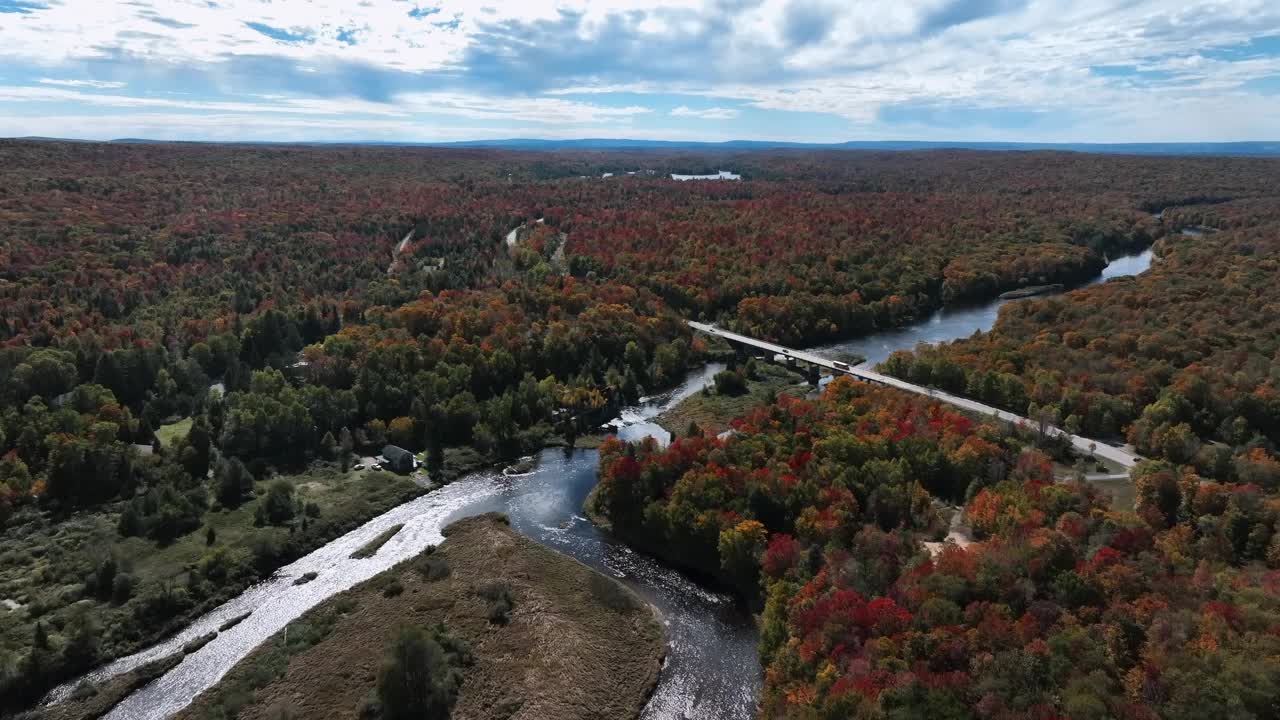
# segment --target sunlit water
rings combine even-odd
[[[894,351],[914,349],[920,343],[934,344],[968,337],[977,332],[989,330],[994,324],[1001,306],[1009,302],[1020,302],[1026,299],[1010,299],[942,308],[920,323],[894,330],[889,330],[815,349],[818,354],[830,354],[834,357],[850,354],[865,357],[865,367],[873,367],[887,359]],[[1086,285],[1101,283],[1116,277],[1139,274],[1149,268],[1153,252],[1149,249],[1139,254],[1119,257],[1111,261],[1098,277],[1090,281]]]
[[[166,642],[110,664],[86,676],[95,683],[181,650],[183,644],[213,631],[228,620],[250,611],[252,615],[187,657],[172,671],[128,697],[106,717],[115,720],[163,718],[178,711],[215,682],[258,644],[322,601],[443,540],[442,529],[455,519],[490,511],[507,512],[517,531],[623,581],[658,608],[670,639],[669,656],[644,717],[662,720],[753,717],[761,673],[756,651],[756,634],[750,618],[731,597],[707,590],[648,556],[636,552],[599,530],[582,516],[583,501],[596,483],[597,451],[549,449],[537,456],[537,468],[529,473],[509,476],[498,470],[473,473],[441,489],[396,508],[278,571],[274,576],[203,617]],[[691,373],[680,387],[625,410],[617,421],[620,436],[636,440],[652,433],[664,444],[670,438],[651,418],[701,389],[724,365],[712,364]],[[387,529],[402,522],[405,526],[371,558],[356,560],[349,555]],[[295,587],[293,581],[307,572],[317,572],[316,580]],[[52,697],[65,698],[75,684],[60,687]]]
[[[252,615],[187,657],[170,672],[128,697],[106,716],[111,720],[149,720],[174,714],[220,678],[255,647],[319,602],[443,541],[441,530],[455,519],[490,511],[506,512],[519,532],[623,581],[659,609],[670,640],[669,654],[657,688],[642,717],[654,720],[732,720],[754,717],[761,681],[756,632],[748,614],[728,596],[707,589],[601,531],[581,515],[584,500],[596,482],[597,451],[549,449],[539,454],[535,471],[509,476],[497,470],[478,472],[388,512],[278,571],[275,575],[203,617],[170,640],[96,670],[85,677],[96,683],[182,649],[183,644],[215,630],[228,620],[251,611]],[[916,326],[876,334],[824,349],[862,355],[874,365],[896,350],[961,338],[992,327],[1000,305],[1010,300],[940,311]],[[623,411],[615,422],[620,437],[633,441],[650,435],[665,443],[670,435],[651,420],[709,383],[723,365],[714,363],[692,372],[678,388]],[[1151,251],[1114,260],[1094,282],[1142,272],[1151,264]],[[404,527],[371,558],[352,560],[350,554],[387,529],[402,522]],[[79,681],[55,689],[52,698],[64,699]],[[293,580],[308,572],[317,572],[316,580],[295,587]]]

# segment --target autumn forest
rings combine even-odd
[[[1280,717],[1280,162],[1271,159],[1155,157],[1048,152],[564,151],[192,144],[112,144],[0,141],[0,714],[31,708],[49,689],[166,636],[293,560],[381,513],[470,472],[558,446],[599,447],[599,485],[586,512],[626,543],[735,598],[755,616],[763,674],[759,717],[1039,720]],[[771,395],[712,434],[691,425],[668,443],[618,440],[602,424],[714,359],[728,368],[703,395],[746,393],[768,361],[691,330],[689,319],[795,347],[815,347],[920,322],[936,312],[1034,285],[1069,290],[1005,304],[990,332],[893,354],[879,370],[1135,451],[1146,459],[1131,471],[1132,503],[1119,502],[1094,477],[1114,473],[1049,434],[1012,426],[922,397],[842,379]],[[388,444],[409,450],[422,464],[421,482],[362,468]],[[1114,257],[1151,249],[1151,270],[1086,286]],[[669,179],[730,168],[740,181]]]

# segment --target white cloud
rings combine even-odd
[[[364,115],[409,118],[424,115],[442,115],[473,120],[541,123],[551,125],[621,122],[652,112],[649,108],[638,106],[615,107],[555,98],[509,98],[457,93],[409,93],[396,95],[387,103],[369,102],[354,98],[306,98],[277,95],[256,95],[253,102],[244,102],[144,97],[115,94],[88,93],[70,89],[21,86],[0,86],[0,103],[41,106],[50,104],[127,109],[152,109],[158,111],[197,111],[205,113],[260,113],[280,115],[352,117]]]
[[[120,82],[89,80],[63,79],[41,78],[37,81],[42,84],[69,87],[79,87],[103,89],[116,89],[125,87],[126,83]]]
[[[160,113],[187,111],[393,119],[438,116],[527,128],[547,136],[557,127],[597,126],[606,136],[657,117],[632,96],[623,107],[564,96],[617,93],[683,95],[691,99],[665,116],[669,122],[719,121],[720,128],[732,128],[743,107],[824,115],[849,137],[936,135],[938,127],[884,124],[885,110],[919,107],[965,112],[1009,110],[1064,118],[1064,128],[1034,139],[1099,140],[1170,139],[1192,133],[1197,140],[1274,136],[1273,96],[1246,91],[1249,82],[1280,75],[1280,57],[1263,55],[1223,58],[1211,50],[1280,32],[1280,5],[1271,0],[907,0],[855,3],[834,0],[525,0],[495,4],[482,0],[218,0],[66,0],[29,13],[6,14],[0,25],[0,61],[6,69],[0,104],[65,103]],[[263,58],[283,58],[303,82],[246,73],[235,64]],[[357,85],[366,74],[395,75],[381,92],[362,93]],[[209,81],[204,89],[159,83],[159,77],[184,79],[191,68]],[[282,43],[245,23],[283,30],[306,40]],[[1137,67],[1143,73],[1101,76],[1090,71],[1095,66]],[[987,132],[979,123],[950,120],[961,135]],[[10,68],[29,66],[32,87],[21,87]],[[341,68],[355,68],[345,83],[331,82]],[[414,18],[409,11],[430,5],[437,11]],[[160,95],[191,90],[189,101]],[[96,61],[112,72],[89,72]]]
[[[519,137],[560,138],[607,137],[617,128],[610,124],[579,123],[558,125],[517,124],[498,127],[450,126],[428,123],[415,119],[355,119],[336,117],[298,117],[249,113],[230,113],[114,112],[89,116],[77,114],[52,114],[40,118],[41,135],[102,140],[130,137],[141,137],[158,140],[266,141],[289,142],[313,141],[322,142],[386,141],[391,142],[441,142]],[[634,129],[627,136],[637,139],[700,141],[717,141],[723,138],[715,131]],[[20,117],[0,115],[0,137],[21,136],[30,132]],[[770,140],[787,140],[786,134],[747,133],[741,139]]]
[[[730,108],[714,107],[700,110],[696,110],[682,105],[671,110],[670,115],[674,117],[681,117],[694,118],[706,120],[730,120],[738,117],[740,111]]]
[[[88,93],[65,89],[21,86],[0,86],[0,103],[68,103],[80,106],[95,106],[121,108],[150,108],[168,110],[187,110],[207,112],[239,112],[311,115],[358,115],[362,114],[404,116],[406,112],[390,105],[368,102],[350,98],[319,99],[307,98],[293,98],[261,103],[174,99],[113,94]]]
[[[638,106],[615,107],[547,97],[499,97],[460,93],[433,92],[429,93],[408,93],[397,96],[394,101],[397,106],[421,113],[443,114],[477,120],[511,120],[552,124],[561,123],[589,123],[627,120],[651,112],[649,108]]]
[[[1204,58],[1205,48],[1237,46],[1255,37],[1280,34],[1280,5],[1252,0],[1183,3],[1153,0],[1119,3],[1100,0],[1032,0],[1020,11],[951,27],[938,34],[902,37],[889,41],[883,37],[913,25],[898,15],[904,12],[918,19],[943,3],[908,0],[895,11],[848,6],[836,16],[821,45],[782,55],[785,68],[806,71],[797,76],[731,81],[691,78],[673,82],[645,81],[573,84],[548,92],[567,95],[600,93],[673,94],[741,102],[760,109],[838,115],[851,123],[850,134],[863,137],[885,129],[877,125],[885,107],[924,106],[970,110],[1013,110],[1080,116],[1139,114],[1143,108],[1195,104],[1227,108],[1240,105],[1238,89],[1247,82],[1280,75],[1280,57],[1274,55],[1229,61]],[[1169,123],[1156,121],[1145,127],[1134,126],[1116,139],[1159,139]],[[1163,72],[1157,75],[1100,77],[1089,68],[1111,65]],[[1252,137],[1272,137],[1277,133],[1260,118],[1253,118]],[[1199,139],[1220,137],[1212,122],[1201,124]],[[871,12],[887,12],[885,25],[875,30]],[[1223,119],[1224,132],[1240,125]]]

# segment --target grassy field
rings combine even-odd
[[[376,686],[376,677],[399,627],[408,622],[428,629],[440,623],[469,646],[475,662],[463,670],[463,683],[452,717],[480,720],[517,719],[636,718],[656,683],[666,644],[654,611],[621,584],[514,532],[501,516],[492,514],[463,520],[446,529],[447,540],[440,548],[407,561],[319,605],[260,646],[178,716],[179,720],[214,718],[359,718]],[[491,605],[482,590],[497,583],[509,587],[514,603],[506,624],[490,622]]]
[[[785,392],[802,395],[813,389],[805,383],[804,377],[778,365],[757,363],[757,380],[748,381],[747,392],[737,395],[723,395],[710,388],[707,393],[696,393],[654,419],[657,424],[676,435],[684,436],[692,420],[708,435],[718,434],[729,428],[732,420],[743,415],[752,409],[768,402],[770,398]]]
[[[377,515],[421,494],[423,490],[407,478],[378,470],[351,471],[344,473],[336,466],[316,465],[307,473],[285,477],[295,486],[296,497],[302,504],[313,503],[320,509],[319,517],[309,520],[307,534],[325,542]],[[216,535],[216,544],[224,546],[234,553],[250,553],[255,543],[268,536],[281,543],[291,534],[287,528],[255,527],[254,518],[257,502],[249,501],[236,508],[209,512],[205,517],[206,528],[182,537],[169,546],[160,546],[148,539],[139,537],[120,539],[115,548],[118,557],[132,559],[135,575],[142,581],[171,579],[176,581],[208,552],[206,530],[211,527]],[[269,483],[258,483],[258,492],[263,492]]]
[[[10,666],[31,643],[37,622],[48,636],[52,653],[65,646],[79,618],[89,617],[100,632],[97,660],[103,662],[146,646],[186,625],[195,617],[239,593],[259,577],[425,491],[409,479],[379,471],[343,472],[333,464],[317,464],[305,473],[288,476],[300,507],[310,505],[313,512],[291,528],[255,526],[255,513],[262,497],[251,498],[235,509],[212,510],[204,515],[202,526],[166,545],[144,537],[122,538],[116,530],[123,502],[62,518],[32,509],[12,519],[0,538],[0,599],[17,604],[16,609],[0,606],[0,671]],[[124,598],[88,592],[87,583],[104,561],[114,556],[118,574],[132,579],[133,590]],[[139,621],[140,609],[164,592],[178,598],[180,606],[162,622]],[[258,482],[256,490],[261,496],[269,482]],[[208,531],[212,527],[214,538],[210,545]],[[221,572],[209,574],[214,563]],[[193,576],[207,579],[193,584]]]
[[[164,425],[155,430],[155,435],[164,447],[171,447],[175,441],[182,438],[186,438],[193,424],[193,419],[189,417],[177,422]]]

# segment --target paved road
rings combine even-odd
[[[932,388],[919,386],[894,377],[859,367],[855,367],[809,352],[796,350],[721,329],[709,324],[688,321],[689,325],[696,330],[824,368],[834,373],[840,373],[856,377],[866,381],[882,384],[935,399],[974,413],[994,417],[1029,429],[1038,428],[1038,423],[1030,419],[975,401]],[[1090,454],[1129,469],[1135,466],[1142,458],[1136,454],[1084,437],[1068,433],[1060,428],[1048,425],[1046,432],[1053,437],[1066,436],[1077,451],[1086,456]]]

